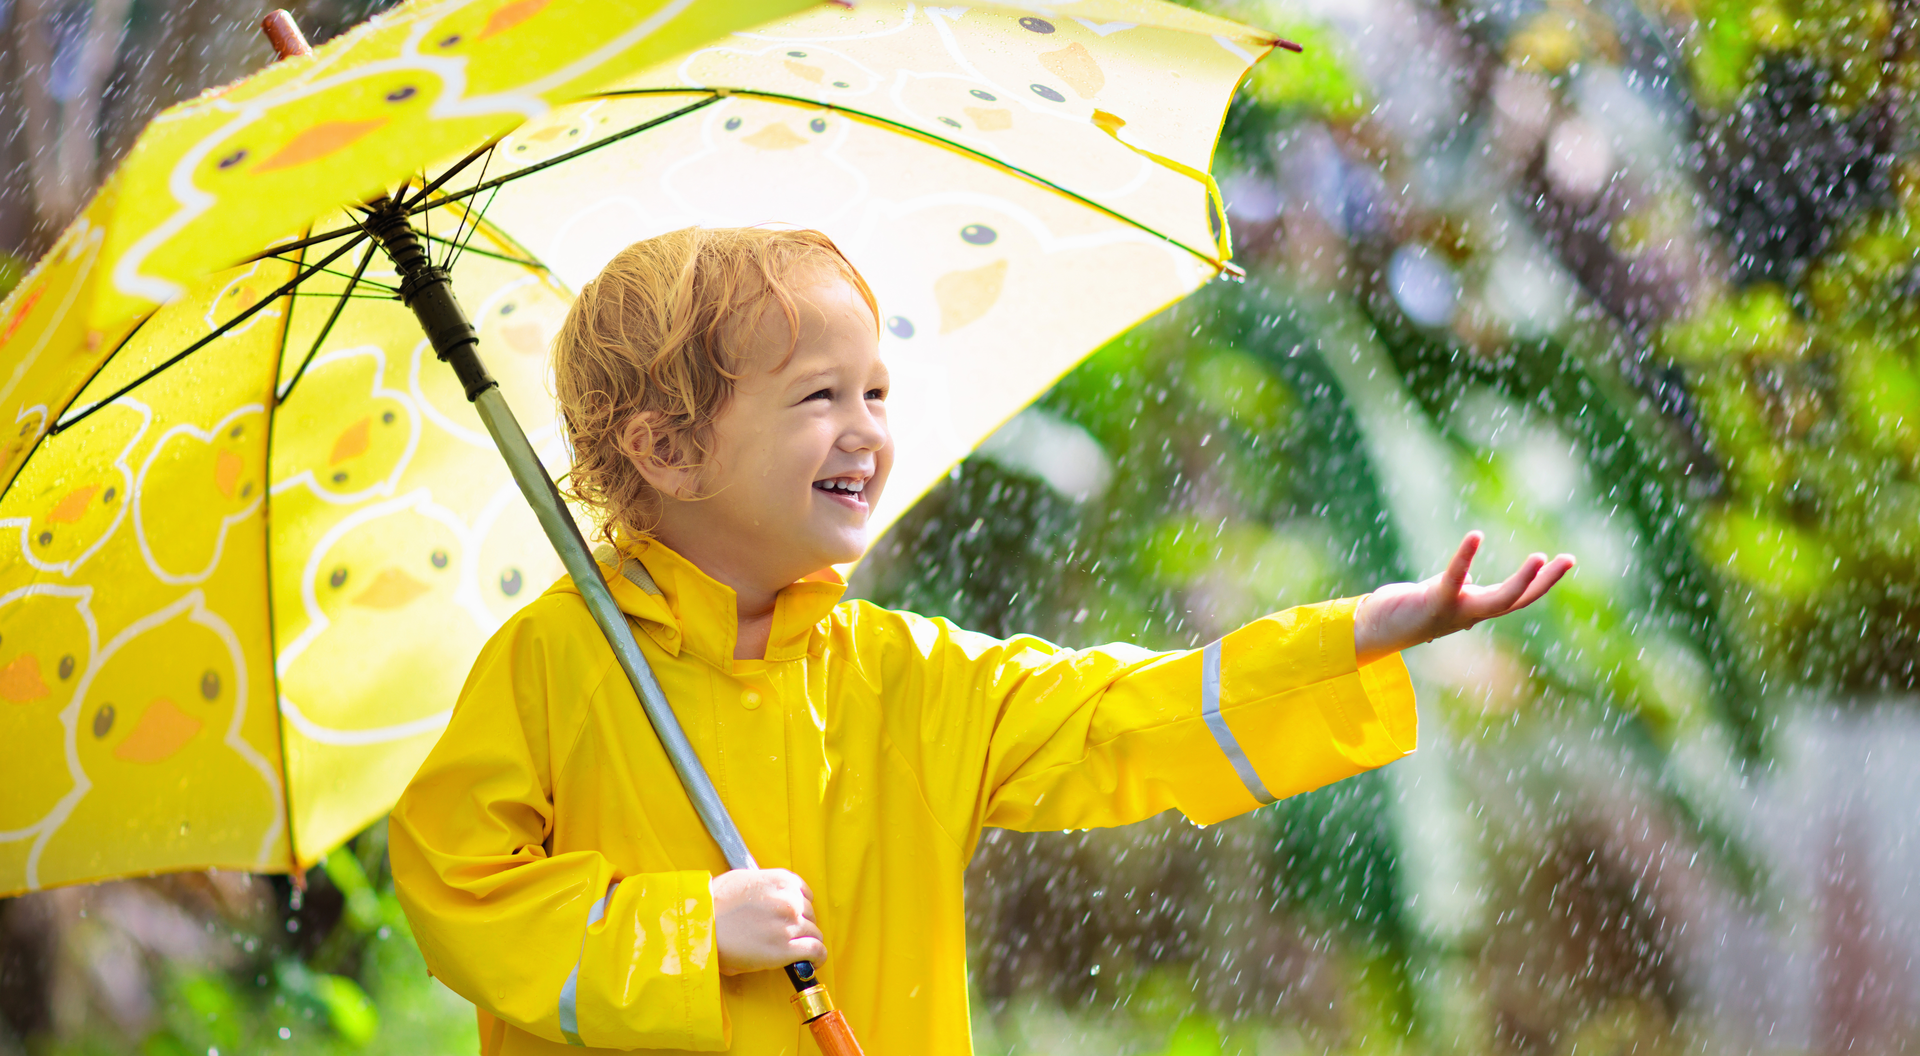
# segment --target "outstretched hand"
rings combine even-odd
[[[1513,575],[1497,586],[1471,586],[1470,567],[1484,537],[1480,531],[1469,532],[1444,571],[1419,583],[1394,583],[1377,589],[1362,602],[1355,615],[1354,634],[1357,663],[1363,666],[1409,647],[1474,626],[1478,622],[1518,611],[1542,596],[1576,564],[1572,555],[1562,554],[1549,560],[1543,553],[1530,555]]]

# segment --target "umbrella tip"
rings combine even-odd
[[[1301,53],[1305,50],[1301,44],[1282,38],[1275,38],[1273,45],[1290,52],[1297,53]]]
[[[311,56],[313,52],[290,13],[284,10],[275,9],[261,21],[261,28],[273,47],[279,60],[297,56]]]

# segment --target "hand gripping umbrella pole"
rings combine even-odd
[[[477,357],[478,332],[455,298],[448,269],[433,264],[426,246],[408,219],[408,207],[399,199],[387,198],[371,203],[363,226],[392,260],[401,278],[400,296],[417,319],[440,360],[452,367],[567,571],[631,683],[698,816],[733,870],[758,868],[679,723],[576,524],[497,385]],[[843,1014],[836,1010],[811,961],[800,960],[785,967],[796,992],[791,999],[825,1056],[863,1056]],[[289,14],[275,10],[261,25],[280,58],[312,53]]]
[[[497,385],[478,358],[476,330],[454,296],[449,271],[432,263],[429,253],[409,221],[405,206],[392,198],[375,202],[364,226],[392,260],[400,274],[400,296],[415,315],[439,358],[452,367],[573,581],[631,683],[697,814],[733,869],[754,869],[756,863],[681,727],[576,524]],[[792,1001],[827,1056],[859,1056],[861,1051],[841,1012],[836,1010],[812,963],[803,959],[784,969],[796,989]]]

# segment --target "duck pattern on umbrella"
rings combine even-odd
[[[393,293],[394,272],[372,255],[350,300],[340,302],[360,249],[287,295],[270,295],[339,244],[324,242],[186,283],[188,294],[150,315],[110,358],[66,317],[44,326],[30,303],[83,272],[100,275],[100,230],[80,224],[13,310],[34,346],[102,363],[68,407],[6,343],[0,350],[2,440],[33,453],[0,501],[0,723],[22,775],[0,813],[0,893],[155,869],[302,867],[385,812],[440,732],[475,653],[499,624],[562,571],[464,394]],[[1222,104],[1264,43],[1207,16],[1152,7],[1154,17],[1193,20],[1186,34],[1121,18],[1144,5],[1112,0],[1031,11],[868,3],[738,35],[530,120],[440,193],[457,195],[485,175],[524,177],[417,217],[442,255],[457,222],[474,237],[453,268],[457,292],[479,331],[481,352],[550,471],[565,470],[546,353],[576,289],[630,242],[687,225],[794,224],[826,230],[870,280],[881,305],[881,345],[895,381],[889,412],[900,453],[876,522],[882,526],[1090,349],[1219,273],[1225,250],[1204,172]],[[728,86],[755,86],[632,137],[618,134]],[[125,387],[249,309],[245,322],[132,389]],[[315,232],[352,225],[339,212],[312,219]],[[601,140],[605,145],[550,168],[540,164]],[[49,407],[59,419],[77,424],[45,437]],[[287,169],[324,170],[319,152]]]

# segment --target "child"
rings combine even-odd
[[[869,1054],[969,1053],[961,879],[983,826],[1041,830],[1126,824],[1172,808],[1205,825],[1391,761],[1414,749],[1415,701],[1397,650],[1519,608],[1541,596],[1573,563],[1535,555],[1499,587],[1465,586],[1479,535],[1470,535],[1440,577],[1268,616],[1200,650],[1157,654],[1125,645],[1070,651],[1027,636],[1000,642],[937,620],[840,599],[844,584],[829,566],[857,558],[892,460],[875,301],[865,282],[823,234],[805,231],[685,229],[628,247],[582,290],[554,347],[557,386],[574,450],[573,488],[606,519],[601,560],[615,596],[761,869],[731,872],[695,817],[630,686],[568,579],[510,618],[480,654],[446,731],[391,815],[391,854],[398,891],[432,972],[478,1006],[484,1054],[556,1052],[569,1045],[652,1051],[813,1052],[780,966],[810,958]]]

